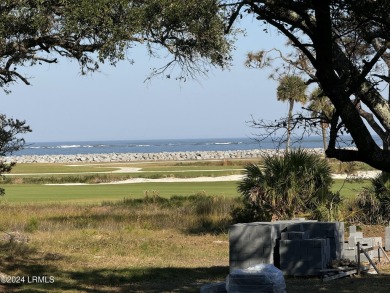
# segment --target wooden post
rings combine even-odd
[[[383,254],[386,258],[389,263],[390,261],[390,260],[387,254],[381,246],[379,246],[379,248],[382,252]]]
[[[363,250],[362,251],[368,260],[371,265],[372,265],[374,269],[377,273],[377,274],[381,274],[380,273],[378,269],[374,263],[366,252],[367,251]],[[360,251],[359,254],[360,256]]]
[[[357,245],[357,266],[358,264],[357,269],[357,275],[360,275],[360,242],[357,242],[356,247]]]

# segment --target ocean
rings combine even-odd
[[[276,147],[272,141],[264,141],[260,143],[252,138],[220,138],[216,139],[170,139],[148,140],[131,140],[109,141],[79,141],[57,142],[43,142],[27,143],[24,149],[14,153],[15,156],[24,155],[64,155],[83,154],[118,153],[148,153],[171,152],[202,151],[232,151],[241,150],[264,149],[272,149]],[[300,147],[305,148],[322,148],[322,137],[310,137],[301,142]],[[296,148],[298,145],[294,145]]]

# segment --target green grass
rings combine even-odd
[[[340,179],[335,179],[331,189],[334,192],[340,191],[341,196],[346,199],[348,198],[352,198],[357,196],[364,186],[368,186],[370,184],[369,180],[353,181],[347,181]]]
[[[105,200],[120,200],[124,198],[138,198],[143,197],[146,191],[152,192],[153,191],[158,192],[161,197],[169,197],[173,195],[190,195],[202,192],[211,195],[219,195],[231,197],[239,196],[236,190],[236,182],[205,182],[201,183],[195,182],[189,182],[185,183],[148,183],[101,185],[81,185],[69,186],[63,185],[57,186],[24,184],[6,185],[6,194],[1,200],[12,203],[27,203],[31,202],[35,203],[50,202],[99,202]]]
[[[236,190],[237,186],[237,182],[232,181],[230,182],[196,182],[174,183],[146,183],[124,184],[116,184],[108,185],[104,184],[88,185],[76,185],[72,186],[64,185],[53,185],[21,184],[3,185],[6,190],[6,194],[1,200],[12,203],[43,202],[98,202],[104,200],[119,200],[125,198],[138,198],[143,197],[146,191],[153,191],[158,192],[161,196],[166,198],[175,195],[188,195],[204,192],[211,195],[221,195],[231,197],[238,197],[239,195]],[[350,198],[356,196],[363,186],[369,185],[368,179],[363,182],[344,182],[344,180],[335,180],[331,190],[338,191],[342,187],[340,193],[345,198]]]

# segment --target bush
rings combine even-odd
[[[235,218],[262,219],[288,219],[299,216],[317,217],[324,218],[324,212],[320,211],[327,208],[326,218],[333,218],[335,207],[341,203],[340,197],[333,194],[329,190],[332,182],[331,175],[331,171],[327,161],[316,155],[301,149],[286,152],[283,156],[273,156],[267,155],[263,157],[261,166],[252,163],[247,165],[244,172],[245,178],[238,184],[238,191],[242,194],[245,205],[242,211],[238,210],[235,211]],[[313,212],[318,209],[317,213]]]
[[[387,173],[381,173],[376,177],[371,180],[371,185],[367,187],[359,194],[354,203],[359,210],[357,220],[365,224],[384,224],[390,221],[390,175]]]

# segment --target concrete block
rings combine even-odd
[[[353,225],[349,227],[349,233],[351,234],[352,233],[356,233],[357,232],[356,227],[357,226]]]
[[[229,256],[231,260],[242,261],[249,260],[253,258],[259,259],[257,258],[259,258],[261,254],[251,254],[240,252],[229,252]]]
[[[299,231],[294,231],[290,232],[282,232],[281,235],[281,240],[299,240],[308,239],[310,238],[309,231],[297,232]]]
[[[237,242],[252,242],[256,241],[258,245],[260,243],[267,245],[274,243],[276,237],[275,228],[271,225],[266,225],[255,223],[250,223],[246,224],[238,224],[230,226],[229,233],[229,241],[233,244]]]
[[[302,241],[296,240],[281,240],[280,243],[280,253],[282,253],[282,248],[288,248],[288,250],[291,250],[295,252],[300,252],[301,250],[301,245],[300,245]]]
[[[352,248],[355,247],[356,247],[357,243],[358,241],[359,243],[359,238],[357,238],[353,236],[349,236],[348,239],[348,243],[347,241],[348,247]]]
[[[230,246],[230,251],[237,252],[247,253],[249,254],[253,253],[254,254],[263,252],[263,247],[265,246],[259,245],[257,246],[252,243],[249,242],[248,244],[242,243],[238,243],[235,245]]]
[[[309,247],[316,247],[323,248],[325,244],[326,240],[324,239],[311,239],[308,243]]]
[[[382,237],[370,237],[372,238],[374,243],[373,242],[374,246],[378,246],[383,247],[383,244]]]
[[[356,241],[358,241],[362,247],[363,248],[369,248],[374,246],[375,245],[374,243],[374,239],[372,238],[356,238]]]
[[[246,260],[234,260],[230,261],[230,264],[229,271],[232,272],[238,269],[246,269],[255,266],[259,264],[269,264],[269,262],[263,259],[259,259],[253,258],[252,259]]]
[[[344,241],[344,222],[336,222],[338,223],[337,227],[338,225],[338,234],[339,242],[343,243]]]
[[[229,232],[230,260],[231,271],[236,268],[245,268],[260,263],[269,263],[281,268],[284,261],[295,262],[305,258],[309,254],[308,259],[314,263],[317,257],[316,266],[326,264],[332,259],[339,259],[343,256],[344,243],[344,223],[340,222],[328,222],[326,223],[314,221],[279,221],[275,222],[257,222],[253,223],[232,225]],[[321,248],[321,252],[315,250],[308,253],[309,246],[313,248],[317,247]],[[301,241],[308,238],[319,238],[307,243]],[[303,271],[308,271],[309,267],[304,267]],[[320,255],[313,258],[309,255]],[[293,241],[287,245],[285,241]]]
[[[284,232],[280,233],[280,239],[283,240],[289,240],[288,237],[288,233],[290,232]]]
[[[268,246],[264,246],[263,248],[262,246],[262,251],[263,255],[270,255],[274,253],[274,247]]]
[[[363,238],[363,233],[361,232],[354,232],[356,233],[351,233],[350,232],[349,237],[362,238]]]
[[[328,261],[327,255],[330,248],[326,247],[329,242],[324,239],[307,239],[305,240],[280,240],[280,267],[284,274],[289,275],[303,276],[304,275],[318,275],[320,270],[326,268]]]
[[[287,232],[300,232],[304,231],[304,227],[302,223],[291,223],[291,224],[287,226]]]
[[[390,251],[390,227],[385,227],[385,249],[386,251]]]

